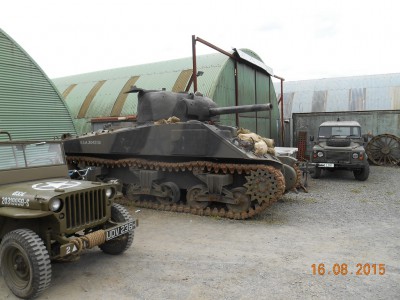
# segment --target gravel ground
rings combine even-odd
[[[140,226],[135,233],[134,246],[121,256],[109,256],[96,249],[85,252],[78,262],[53,265],[53,284],[39,299],[252,299],[400,299],[400,168],[371,166],[370,178],[365,182],[355,181],[351,172],[340,171],[324,174],[319,180],[309,179],[308,184],[309,193],[290,193],[262,214],[251,220],[238,221],[143,209],[136,213],[134,207],[129,208],[134,215],[140,219]],[[0,277],[0,299],[16,299],[9,291]],[[313,275],[311,265],[324,263],[325,275]],[[335,265],[347,264],[347,275],[334,275]],[[357,275],[358,264],[371,266],[370,274]],[[385,275],[379,275],[379,264],[384,264]],[[377,265],[374,272],[373,264]]]

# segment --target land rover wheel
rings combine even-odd
[[[120,236],[114,239],[110,240],[99,246],[102,251],[108,254],[116,255],[122,253],[128,249],[131,245],[133,241],[134,235],[134,231],[132,230],[127,233]],[[116,222],[124,222],[132,220],[132,219],[129,213],[122,205],[118,204],[114,204],[111,208],[111,221]]]
[[[360,180],[358,181],[363,181],[367,180],[369,176],[369,172],[370,168],[369,169],[369,164],[366,164],[363,169],[359,170],[357,170],[353,171],[353,172],[355,179]]]
[[[314,171],[315,172],[311,173],[311,177],[315,179],[317,179],[321,177],[322,169],[317,166],[314,167]]]
[[[28,229],[19,229],[10,232],[5,235],[0,246],[0,257],[1,271],[4,279],[7,285],[16,296],[25,299],[30,299],[34,298],[46,289],[50,285],[52,272],[50,258],[47,250],[41,238],[34,232]]]

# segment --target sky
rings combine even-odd
[[[280,0],[272,1],[266,0],[228,1],[206,0],[197,1],[179,0],[94,0],[14,0],[2,2],[0,12],[0,28],[15,40],[39,65],[50,78],[55,78],[96,71],[192,56],[192,34],[228,51],[234,48],[248,48],[257,53],[268,66],[272,67],[275,74],[289,81],[400,72],[400,23],[399,19],[400,1],[390,0],[373,1],[369,0],[306,0],[298,1]],[[198,42],[196,50],[198,55],[216,52]]]

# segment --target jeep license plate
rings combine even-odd
[[[334,164],[332,163],[319,163],[319,167],[321,167],[334,168]]]
[[[106,232],[106,241],[111,240],[119,236],[127,233],[131,231],[136,227],[135,225],[135,221],[131,221],[129,222],[119,226],[110,228],[105,230]]]

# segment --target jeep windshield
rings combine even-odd
[[[11,141],[13,142],[0,142],[0,170],[17,169],[35,167],[39,167],[65,164],[65,161],[61,144],[57,142],[17,142]]]
[[[354,126],[321,126],[319,129],[319,138],[323,138],[340,137],[361,138],[361,132],[360,127]]]

